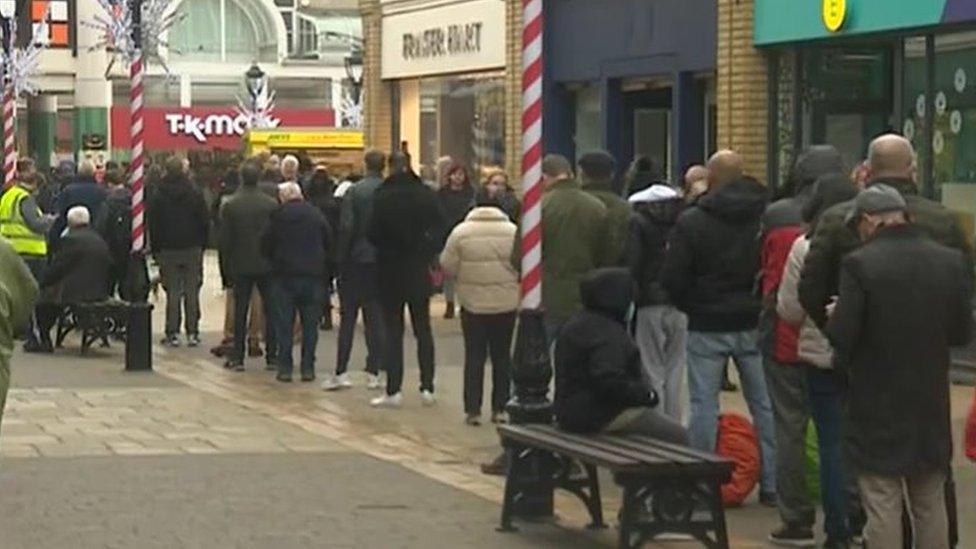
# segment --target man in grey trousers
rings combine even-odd
[[[629,197],[633,210],[629,225],[626,247],[627,262],[638,288],[635,337],[641,356],[646,380],[659,396],[661,411],[679,424],[686,407],[682,400],[682,386],[686,370],[687,317],[672,305],[667,292],[659,281],[660,270],[664,263],[669,234],[684,206],[684,201],[676,190],[664,184],[658,183]]]
[[[153,254],[159,263],[163,286],[167,295],[165,337],[163,343],[168,346],[175,347],[180,345],[180,325],[185,312],[186,344],[193,348],[200,344],[199,329],[200,311],[199,296],[203,279],[202,256],[207,240],[209,224],[209,212],[202,193],[191,183],[183,159],[173,156],[165,162],[166,175],[159,184],[149,205],[149,236]]]

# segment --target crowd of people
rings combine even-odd
[[[951,456],[948,380],[950,346],[965,344],[972,334],[973,250],[954,214],[918,193],[913,146],[901,136],[884,135],[871,142],[866,161],[848,176],[839,151],[829,145],[812,146],[799,156],[788,183],[774,192],[743,171],[743,158],[727,149],[685,172],[683,186],[669,184],[648,158],[639,158],[621,179],[614,157],[604,152],[587,153],[574,166],[564,157],[550,154],[542,161],[542,304],[546,334],[553,349],[556,423],[572,432],[634,432],[715,452],[722,391],[730,365],[736,369],[758,437],[761,457],[760,502],[777,508],[782,521],[769,540],[790,546],[813,546],[816,504],[807,491],[806,431],[811,422],[816,426],[826,547],[844,547],[865,537],[873,547],[901,547],[903,499],[909,504],[918,547],[947,547],[948,531],[944,489]],[[332,328],[332,290],[338,290],[339,316],[335,366],[320,386],[327,391],[350,389],[350,354],[360,313],[365,331],[367,388],[384,392],[369,401],[373,407],[398,408],[404,403],[404,309],[408,310],[417,348],[420,402],[435,405],[435,341],[431,324],[431,296],[439,286],[446,298],[445,320],[459,314],[464,343],[463,420],[474,427],[482,423],[485,365],[491,360],[490,421],[505,422],[512,381],[512,342],[519,305],[521,205],[504,171],[487,171],[476,177],[464,164],[447,161],[417,176],[408,153],[370,150],[363,157],[363,175],[337,185],[324,165],[304,167],[295,156],[257,155],[226,174],[219,197],[209,206],[184,160],[175,156],[156,167],[146,191],[149,253],[157,264],[166,299],[164,346],[199,346],[204,251],[215,237],[226,300],[224,340],[212,350],[230,371],[244,371],[246,358],[261,358],[281,383],[293,382],[295,338],[301,341],[300,381],[315,382],[319,330]],[[28,158],[18,165],[18,181],[0,197],[0,255],[18,254],[24,262],[0,261],[6,322],[0,323],[0,349],[12,348],[13,326],[30,318],[25,351],[52,352],[51,329],[62,306],[111,298],[136,299],[153,277],[131,250],[131,194],[123,171],[110,168],[99,183],[92,163],[83,161],[68,184],[44,183]],[[8,383],[9,351],[0,360],[0,390]],[[976,403],[969,434],[976,439]],[[30,312],[35,286],[41,294]]]

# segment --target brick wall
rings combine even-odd
[[[506,148],[506,168],[513,186],[519,190],[521,186],[521,120],[522,52],[522,0],[507,0],[506,19],[507,52],[506,83]]]
[[[381,80],[381,51],[382,47],[381,30],[381,14],[378,0],[359,0],[362,19],[365,52],[363,81],[364,85],[364,135],[366,147],[389,151],[392,141],[391,84]]]
[[[744,155],[746,172],[762,180],[766,179],[767,123],[767,66],[765,56],[753,46],[754,0],[718,0],[717,105],[718,128],[717,133],[718,148],[732,148]]]

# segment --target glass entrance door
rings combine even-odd
[[[669,109],[655,108],[642,108],[634,110],[634,133],[633,137],[634,149],[634,157],[645,156],[651,159],[654,165],[663,168],[661,173],[669,174],[671,153],[670,148],[670,120],[671,114]]]

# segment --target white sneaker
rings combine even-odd
[[[393,395],[385,395],[375,398],[370,401],[370,406],[378,408],[400,408],[402,405],[402,393],[397,393]]]
[[[367,374],[367,390],[378,390],[384,388],[384,384],[382,378],[380,374]]]
[[[335,375],[331,376],[322,383],[321,388],[326,391],[335,391],[343,389],[347,389],[353,387],[353,384],[349,378],[348,374],[344,373],[337,376]]]
[[[436,399],[433,392],[425,390],[421,391],[421,401],[424,406],[432,406],[436,404]]]

